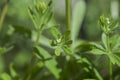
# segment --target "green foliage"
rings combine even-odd
[[[112,22],[110,19],[111,18],[107,18],[103,16],[100,16],[99,25],[102,31],[103,31],[102,36],[102,45],[99,46],[102,46],[103,49],[102,49],[95,47],[90,51],[92,53],[98,55],[106,55],[108,57],[109,65],[109,70],[110,68],[109,72],[109,76],[110,74],[109,79],[112,80],[112,64],[118,64],[116,65],[120,66],[120,57],[116,55],[112,49],[113,45],[111,48],[111,44],[115,43],[113,42],[114,41],[110,39],[115,36],[112,36],[116,34],[114,33],[116,29],[117,30],[119,28],[117,24],[119,23],[115,21]],[[113,28],[117,28],[114,30],[113,32]],[[117,39],[113,40],[116,42]],[[117,45],[116,43],[115,45]]]
[[[57,64],[56,59],[55,61],[54,57],[51,56],[47,51],[42,48],[38,46],[35,48],[39,51],[37,51],[37,56],[40,60],[44,61],[44,65],[52,72],[50,73],[53,73],[57,79],[61,76],[59,76],[60,70],[56,68]]]
[[[42,0],[37,0],[33,3],[35,3],[33,7],[29,7],[29,13],[31,18],[35,25],[36,30],[40,30],[38,29],[42,30],[44,26],[46,26],[50,20],[52,18],[53,14],[51,10],[52,9],[51,6],[52,1],[50,0],[47,4],[47,1],[45,0],[46,1]]]
[[[112,49],[110,44],[111,44],[115,43],[111,41],[114,41],[112,40],[111,39],[113,35],[111,35],[113,32],[113,28],[117,28],[115,29],[116,31],[118,27],[119,28],[117,24],[119,23],[115,21],[111,22],[113,21],[110,21],[110,18],[107,18],[103,16],[101,16],[99,22],[100,27],[103,32],[102,37],[102,44],[104,45],[99,45],[103,47],[101,48],[105,47],[104,48],[102,51],[100,48],[94,48],[89,52],[96,54],[103,54],[108,56],[113,64],[115,64],[119,65],[120,64],[119,61],[120,58],[116,55],[114,53]],[[116,42],[117,39],[113,40]],[[115,45],[117,45],[116,43]]]
[[[78,33],[80,33],[84,34],[84,27],[86,31],[90,29],[91,28],[91,30],[97,28],[92,27],[92,25],[97,23],[95,22],[97,15],[93,16],[91,16],[88,20],[92,19],[89,25],[90,28],[86,28],[85,26],[86,22],[85,18],[91,14],[86,14],[86,9],[87,11],[90,5],[87,5],[88,7],[86,7],[86,5],[91,3],[95,0],[90,1],[80,0],[73,0],[72,11],[66,10],[68,14],[66,14],[67,18],[66,17],[66,21],[71,21],[71,23],[62,25],[61,23],[54,19],[54,0],[30,0],[32,1],[24,0],[19,0],[16,4],[15,0],[11,0],[8,4],[10,6],[9,10],[7,10],[11,12],[3,16],[1,15],[0,16],[5,17],[6,15],[6,20],[4,20],[4,22],[0,32],[0,80],[113,80],[119,80],[120,78],[119,74],[120,74],[119,70],[120,64],[120,45],[119,24],[118,20],[114,20],[110,17],[100,16],[100,18],[98,22],[98,27],[101,31],[102,32],[101,37],[101,39],[97,41],[87,41],[90,40],[86,38],[82,39],[83,38],[79,39],[79,34],[80,36],[82,35]],[[67,6],[72,4],[72,3],[67,3],[70,1],[66,1]],[[92,12],[93,14],[97,14],[99,12],[93,11]],[[16,20],[16,16],[18,18],[23,18],[26,20],[18,19]],[[72,14],[70,19],[69,13],[73,13]],[[1,4],[2,6],[3,1],[0,5],[1,9],[2,9]],[[95,32],[93,31],[95,36],[97,32],[98,31]],[[94,39],[94,36],[89,36],[90,37]],[[85,33],[89,35],[89,31]],[[0,13],[2,13],[2,11],[4,10],[0,10]],[[28,14],[29,12],[29,15],[25,15],[23,14]],[[94,9],[89,9],[92,10]],[[29,16],[30,18],[27,17]]]
[[[53,36],[55,39],[56,40],[51,40],[51,43],[50,41],[51,46],[57,46],[56,51],[55,49],[55,53],[56,55],[60,55],[60,54],[62,50],[66,53],[70,55],[72,54],[72,52],[69,47],[70,47],[71,43],[72,45],[72,40],[69,40],[70,32],[70,31],[65,32],[64,36],[63,34],[62,36],[60,32],[59,34],[59,30],[58,32],[57,28],[51,28],[51,32]]]

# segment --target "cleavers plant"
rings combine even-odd
[[[84,18],[86,9],[86,5],[84,0],[77,0],[77,2],[72,11],[71,8],[71,0],[65,0],[66,6],[66,27],[62,28],[66,30],[65,31],[61,31],[60,29],[61,25],[56,22],[54,18],[54,11],[53,6],[54,0],[34,0],[32,4],[28,7],[28,11],[30,19],[33,23],[34,24],[34,28],[29,30],[29,29],[17,26],[12,25],[13,27],[7,30],[12,32],[10,32],[9,36],[12,36],[18,32],[22,35],[29,35],[29,37],[24,37],[26,41],[26,38],[30,39],[31,43],[30,41],[28,45],[32,44],[32,50],[28,54],[32,54],[30,58],[29,56],[31,55],[26,55],[28,56],[29,60],[27,64],[24,64],[28,66],[25,66],[20,69],[21,71],[17,70],[14,62],[11,62],[9,66],[9,71],[7,72],[0,73],[0,80],[52,80],[102,80],[106,79],[105,77],[108,77],[108,75],[104,77],[102,75],[95,64],[93,59],[90,59],[92,54],[94,54],[98,56],[107,56],[107,60],[106,61],[108,64],[109,78],[109,80],[113,80],[115,79],[113,75],[113,65],[117,65],[120,66],[120,58],[118,53],[120,53],[120,38],[119,31],[118,33],[119,27],[118,20],[113,20],[109,17],[101,16],[98,22],[98,25],[102,33],[100,43],[92,42],[87,41],[79,39],[78,37],[82,22]],[[0,47],[0,56],[7,52],[11,51],[15,47],[10,48],[6,47]],[[23,54],[22,57],[17,57],[18,62],[20,62],[19,59],[20,58],[23,59]],[[0,27],[2,26],[3,20],[1,24],[0,22]],[[12,43],[12,46],[16,46],[16,45]]]
[[[93,43],[94,45],[94,47],[90,52],[97,55],[103,55],[107,56],[108,60],[108,67],[109,71],[108,69],[109,73],[109,80],[113,80],[112,75],[113,74],[112,71],[113,71],[112,69],[112,65],[117,64],[119,67],[120,65],[120,57],[115,53],[119,53],[119,44],[120,46],[119,42],[119,38],[120,40],[119,34],[115,34],[117,33],[115,32],[119,30],[119,25],[117,20],[112,20],[111,18],[103,16],[100,16],[100,20],[98,22],[99,28],[101,29],[102,33],[101,39],[102,43],[101,44]]]

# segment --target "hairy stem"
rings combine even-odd
[[[66,0],[66,22],[67,30],[71,32],[71,0]]]

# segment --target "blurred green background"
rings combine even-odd
[[[20,71],[22,69],[26,68],[28,63],[29,63],[31,56],[31,54],[28,54],[32,52],[33,42],[33,40],[31,40],[31,34],[30,30],[33,30],[34,28],[33,22],[32,22],[28,13],[28,6],[33,5],[33,0],[9,0],[9,1],[7,4],[8,6],[6,10],[7,10],[6,16],[5,14],[4,17],[5,17],[4,19],[0,33],[0,47],[7,47],[8,49],[8,50],[7,54],[0,56],[0,74],[5,71],[8,71],[8,69],[10,62],[15,62],[16,65],[19,71],[21,72],[21,75],[24,72]],[[100,34],[101,32],[97,26],[97,23],[101,14],[102,16],[103,14],[108,16],[111,15],[113,19],[119,19],[120,11],[120,0],[82,0],[85,2],[86,6],[85,15],[82,20],[81,28],[79,34],[79,38],[84,40],[91,41],[96,41],[100,40]],[[66,23],[65,22],[65,0],[54,0],[53,6],[54,16],[58,24],[60,24],[62,30],[64,31]],[[6,4],[7,0],[0,0],[0,19],[2,15],[2,13]],[[73,9],[76,4],[78,0],[72,0],[72,4],[71,8],[73,11]],[[22,28],[24,29],[21,33],[20,29]],[[103,74],[104,77],[107,74]],[[23,35],[23,32],[27,32],[25,33]],[[102,65],[102,63],[100,67],[101,69]],[[105,59],[101,60],[104,61],[104,60]],[[19,67],[21,69],[19,70]],[[16,30],[13,29],[15,28]],[[80,18],[79,16],[78,18]]]

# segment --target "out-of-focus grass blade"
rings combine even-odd
[[[83,19],[85,14],[86,6],[85,1],[83,0],[79,0],[74,7],[72,14],[72,27],[71,32],[72,30],[71,34],[73,42],[77,37],[79,33]]]

